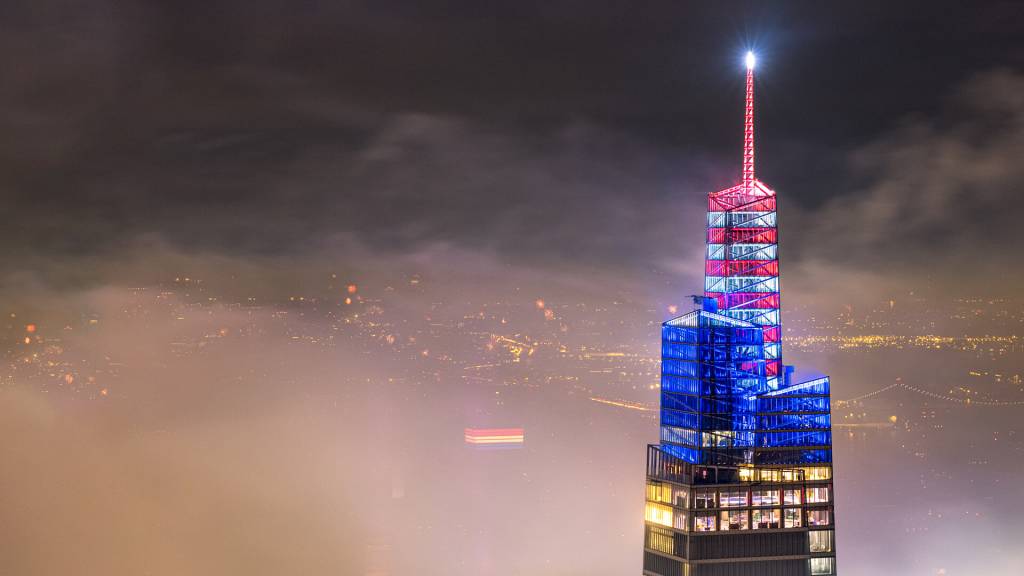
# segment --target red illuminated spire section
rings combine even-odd
[[[754,181],[754,75],[755,57],[752,52],[747,52],[746,59],[746,90],[744,136],[744,144],[742,174],[742,183],[745,189],[749,190],[752,186]]]
[[[780,296],[775,192],[754,176],[754,54],[746,53],[746,83],[742,179],[738,185],[709,194],[706,243],[705,296],[715,299],[721,313],[762,327],[764,333],[765,371],[769,386],[776,387],[783,374],[781,358]]]

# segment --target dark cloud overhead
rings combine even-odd
[[[731,182],[737,164],[739,81],[732,58],[749,42],[762,49],[764,66],[759,89],[761,175],[785,194],[789,210],[818,208],[837,197],[856,196],[873,169],[845,158],[870,154],[871,145],[913,114],[941,113],[945,100],[979,70],[1020,64],[1021,54],[1004,41],[1014,33],[1011,4],[964,12],[954,26],[936,25],[916,8],[861,5],[835,12],[808,4],[703,7],[661,3],[640,11],[564,1],[536,10],[524,4],[493,6],[454,2],[428,7],[371,3],[157,3],[132,6],[69,1],[8,5],[3,50],[8,81],[0,95],[7,245],[19,247],[5,261],[8,269],[37,266],[21,257],[118,252],[137,237],[155,235],[181,248],[246,254],[304,250],[319,238],[349,233],[368,243],[400,251],[422,241],[442,241],[558,260],[583,258],[623,267],[665,248],[662,241],[625,232],[647,229],[667,201],[679,215],[696,195]],[[972,42],[969,54],[954,48],[957,37],[984,30],[986,42]],[[876,57],[897,52],[906,66],[879,66]]]
[[[1020,312],[985,313],[992,297],[1018,297],[1024,118],[1020,3],[697,3],[658,1],[639,6],[601,2],[92,2],[10,2],[0,7],[0,295],[6,356],[0,370],[0,518],[0,574],[361,574],[380,552],[398,574],[592,574],[628,572],[639,562],[643,445],[657,434],[649,413],[590,402],[591,393],[640,403],[653,401],[658,323],[701,290],[705,193],[734,183],[740,165],[741,51],[753,43],[764,63],[758,78],[758,175],[779,192],[785,324],[813,332],[815,316],[836,322],[838,336],[878,328],[911,338],[952,326],[971,337],[1012,332]],[[915,574],[969,574],[947,544],[965,539],[994,575],[1020,572],[1020,467],[1016,412],[923,403],[908,393],[857,406],[873,419],[920,418],[915,426],[837,440],[840,562],[852,575],[884,572],[875,557],[895,560]],[[868,393],[895,379],[940,392],[983,389],[999,398],[1017,398],[1019,340],[1001,349],[987,341],[952,352],[786,349],[803,370],[832,372],[837,400]],[[507,458],[462,450],[461,426],[490,421],[527,427],[528,448]],[[620,349],[630,353],[600,366],[568,364],[565,350]],[[924,291],[956,303],[949,317],[916,316]],[[907,502],[910,513],[878,525],[873,513]],[[880,306],[899,322],[853,325]],[[1001,379],[991,391],[977,384],[982,363]],[[518,362],[526,339],[538,341],[535,359]],[[884,494],[875,480],[894,471],[896,479]],[[940,514],[960,520],[925,531]]]

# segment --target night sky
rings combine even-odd
[[[484,388],[459,378],[481,352],[463,322],[507,305],[509,338],[574,339],[590,314],[609,312],[611,329],[586,345],[657,347],[658,323],[701,288],[705,193],[737,183],[741,158],[743,53],[757,52],[757,175],[778,194],[784,317],[810,335],[827,318],[864,317],[880,306],[905,314],[891,324],[847,324],[868,334],[1021,335],[1024,265],[1024,2],[1000,2],[428,2],[213,1],[125,2],[38,0],[0,5],[0,287],[4,357],[0,378],[0,459],[0,519],[0,574],[371,574],[380,554],[398,575],[412,563],[421,574],[616,574],[640,568],[643,445],[656,439],[655,422],[589,405],[573,386],[535,384],[556,362],[500,373],[534,392]],[[972,574],[960,558],[936,554],[966,528],[991,574],[1019,574],[1024,557],[1009,544],[1024,537],[1020,497],[1008,487],[1024,480],[1019,406],[968,415],[912,397],[880,397],[858,419],[940,418],[946,431],[963,427],[955,442],[915,426],[837,450],[838,502],[840,573]],[[922,352],[797,352],[807,371],[832,372],[835,398],[854,398],[900,378],[929,390],[967,389],[960,375],[1000,373],[986,394],[1009,402],[1024,398],[1024,389],[998,387],[1024,371],[1019,339],[1008,354],[933,358]],[[525,424],[548,434],[530,450],[482,466],[461,451],[461,426]],[[926,528],[909,512],[879,529],[856,501],[907,497],[928,521],[943,513],[979,518],[978,525]],[[383,527],[364,495],[379,489],[414,508],[402,538]],[[375,314],[390,318],[397,341],[413,356],[391,357],[353,327]],[[632,381],[593,394],[651,403],[650,378]],[[927,484],[948,504],[968,492],[967,509],[951,512],[915,493]],[[500,484],[506,508],[467,488],[474,481]],[[583,564],[565,555],[562,544],[601,550]],[[480,530],[474,510],[502,517],[501,529]],[[876,482],[890,470],[900,470],[896,489]],[[560,503],[553,495],[572,486],[580,499]],[[537,317],[536,298],[550,302],[553,317]],[[423,357],[460,368],[423,368]],[[949,476],[983,461],[991,469]],[[542,532],[560,521],[571,534]],[[976,314],[964,301],[994,306]],[[892,541],[903,551],[881,558]],[[502,483],[506,475],[537,484]]]
[[[735,181],[740,150],[741,54],[750,47],[759,53],[758,175],[782,193],[786,261],[817,258],[880,269],[911,266],[950,281],[948,270],[970,264],[981,273],[1019,245],[1017,188],[1021,139],[1021,8],[1019,3],[856,3],[842,7],[829,3],[650,3],[643,8],[603,2],[432,3],[431,7],[374,2],[188,2],[158,3],[32,2],[7,4],[3,9],[2,171],[8,271],[42,273],[74,284],[102,280],[94,269],[68,279],[67,261],[117,258],[140,242],[160,241],[173,250],[218,252],[235,256],[301,254],[333,237],[389,252],[406,252],[435,242],[490,252],[528,264],[576,264],[631,272],[661,266],[684,245],[674,231],[706,191]]]

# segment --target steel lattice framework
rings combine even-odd
[[[748,61],[746,87],[742,179],[739,185],[709,194],[707,224],[705,278],[705,296],[715,299],[720,313],[761,326],[764,332],[767,377],[772,387],[778,387],[781,368],[780,290],[779,279],[776,193],[754,177],[754,66]]]
[[[781,359],[780,294],[775,192],[754,177],[754,76],[752,59],[748,58],[745,103],[743,169],[740,184],[709,194],[707,223],[704,307],[662,324],[661,434],[662,448],[674,456],[697,465],[790,465],[831,462],[831,431],[828,377],[791,385]]]

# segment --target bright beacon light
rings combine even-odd
[[[751,51],[747,51],[745,58],[746,66],[749,70],[754,68],[756,59],[754,53]]]

